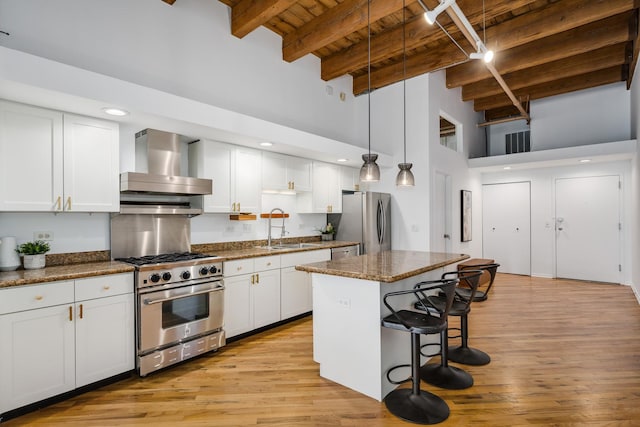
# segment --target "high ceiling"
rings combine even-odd
[[[475,111],[484,111],[486,122],[516,116],[520,113],[481,60],[469,60],[467,54],[475,50],[447,13],[441,13],[436,21],[441,25],[429,25],[423,18],[424,9],[417,0],[404,0],[405,22],[403,26],[403,0],[371,0],[369,17],[367,0],[219,0],[231,8],[231,32],[240,39],[261,25],[282,36],[282,58],[290,62],[310,53],[321,58],[321,79],[330,80],[350,73],[353,77],[353,94],[358,95],[367,92],[368,87],[375,89],[418,75],[446,68],[446,83],[449,88],[461,87],[463,101],[473,100]],[[487,47],[495,52],[494,67],[518,100],[526,109],[528,101],[622,81],[630,85],[638,55],[638,0],[458,0],[457,4]],[[438,0],[422,0],[430,10],[439,4]],[[368,29],[370,18],[370,68]],[[172,5],[177,0],[162,0]],[[403,50],[403,28],[405,36]]]

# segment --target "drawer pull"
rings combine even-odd
[[[237,272],[238,271],[242,270],[242,266],[238,266],[237,268]]]
[[[35,295],[35,300],[39,301],[43,300],[43,296],[41,295],[37,295],[36,297]]]
[[[105,290],[109,290],[110,288],[110,286],[108,285],[104,285],[103,288]]]
[[[271,266],[271,262],[269,262],[268,261],[267,266]]]

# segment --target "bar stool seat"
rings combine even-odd
[[[447,314],[452,304],[455,292],[456,279],[421,282],[413,289],[388,293],[383,297],[383,304],[392,312],[381,320],[382,326],[411,334],[411,365],[400,365],[390,368],[386,375],[390,383],[399,384],[408,381],[412,381],[412,387],[396,389],[387,395],[384,400],[386,406],[391,413],[404,420],[419,424],[435,424],[443,421],[448,418],[450,411],[448,406],[444,400],[432,393],[420,389],[420,335],[425,334],[438,334],[447,329]],[[398,302],[406,300],[408,295],[412,295],[419,300],[426,301],[427,296],[425,292],[439,289],[445,297],[444,315],[440,316],[430,313],[426,306],[422,312],[403,309],[399,310],[391,306],[388,300],[398,296]],[[411,377],[402,381],[395,381],[390,378],[390,374],[396,369],[411,366]]]
[[[475,270],[483,270],[488,277],[488,285],[482,289],[478,288],[472,298],[473,302],[479,302],[487,300],[489,292],[494,282],[499,264],[495,263],[491,260],[477,259],[475,263],[471,263],[467,265],[458,264],[458,271]],[[457,294],[466,298],[471,298],[471,290],[467,287],[458,287],[456,291]],[[485,261],[492,261],[487,263],[481,263]]]

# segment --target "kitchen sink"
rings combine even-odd
[[[269,246],[265,245],[266,246],[256,246],[256,248],[271,250],[276,249],[298,249],[316,247],[321,244],[315,243],[286,243],[284,244],[277,244]]]

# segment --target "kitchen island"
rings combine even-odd
[[[419,281],[437,279],[446,269],[451,269],[454,264],[470,257],[464,254],[406,251],[391,251],[297,266],[296,269],[312,273],[313,299],[313,344],[314,360],[320,364],[320,375],[380,401],[397,386],[387,380],[386,371],[396,365],[410,363],[410,335],[406,333],[381,327],[381,319],[390,313],[383,303],[383,298],[386,293],[412,288]],[[409,308],[414,299],[408,295],[403,302],[397,297],[395,301]],[[438,342],[438,336],[434,335],[427,338],[432,342]],[[428,339],[423,337],[423,345]],[[398,374],[405,375],[401,369]],[[407,368],[406,377],[410,376]]]

